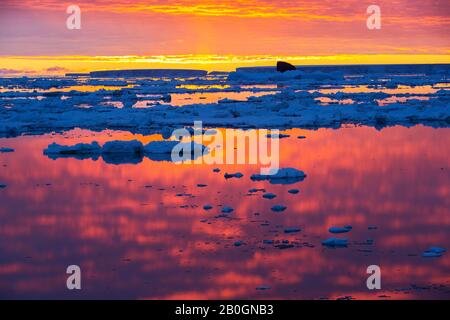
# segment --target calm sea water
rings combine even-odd
[[[138,139],[144,142],[162,138],[109,131],[98,133],[76,130],[60,135],[26,136],[0,140],[0,146],[16,148],[14,153],[0,153],[0,182],[7,185],[0,193],[0,298],[190,298],[224,299],[259,298],[289,299],[350,297],[375,299],[388,298],[450,298],[450,252],[439,258],[422,258],[421,253],[432,245],[450,249],[450,150],[450,128],[411,127],[390,127],[380,131],[366,127],[285,131],[292,137],[280,140],[281,167],[293,167],[305,171],[308,176],[304,181],[289,185],[278,185],[250,180],[249,175],[260,172],[257,165],[179,165],[169,162],[145,159],[137,164],[107,164],[103,160],[49,159],[41,152],[52,142],[71,144],[81,142]],[[344,235],[349,241],[348,248],[323,248],[321,241],[333,236],[327,231],[330,226],[352,225],[352,231]],[[82,268],[82,291],[66,290],[66,267],[74,263]],[[382,291],[369,291],[366,287],[366,267],[379,264],[382,272]],[[261,192],[249,193],[251,188],[262,188],[277,195],[274,200],[263,199]],[[217,218],[223,205],[235,208],[229,218]],[[224,172],[238,172],[245,174],[241,179],[224,179]],[[277,204],[288,206],[284,212],[276,213],[269,208]],[[284,228],[299,227],[301,232],[286,234]],[[300,190],[295,196],[287,191],[295,188]],[[205,204],[213,205],[211,211],[202,209]],[[283,242],[294,247],[279,249]],[[296,139],[303,134],[307,139]],[[272,245],[263,240],[274,240]]]

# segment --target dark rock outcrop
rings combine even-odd
[[[296,67],[286,62],[280,61],[278,61],[277,64],[277,72],[283,72],[296,70]]]

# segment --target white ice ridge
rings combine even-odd
[[[347,124],[369,125],[379,128],[394,125],[412,126],[418,124],[436,127],[448,127],[450,123],[450,104],[449,66],[444,66],[426,75],[420,74],[396,75],[384,73],[365,73],[349,76],[343,70],[289,71],[281,74],[269,71],[253,72],[244,69],[228,75],[219,74],[180,79],[139,78],[107,79],[93,78],[86,80],[75,78],[0,78],[0,85],[3,89],[0,98],[0,136],[16,136],[24,133],[37,134],[81,128],[94,130],[113,129],[126,130],[135,133],[149,133],[160,132],[166,127],[174,128],[190,125],[199,120],[203,121],[203,125],[211,127],[260,128],[304,128],[337,127]],[[230,98],[208,102],[208,94],[219,93],[226,97],[230,92]],[[92,92],[79,91],[79,85],[99,86],[97,90]],[[176,106],[176,99],[185,99],[184,106]],[[232,98],[242,93],[248,94],[245,98]],[[199,99],[192,99],[194,93]]]

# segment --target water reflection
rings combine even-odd
[[[292,137],[280,140],[281,166],[298,168],[308,173],[308,178],[293,185],[271,184],[267,181],[250,181],[250,175],[259,171],[257,165],[181,165],[144,158],[139,164],[110,165],[102,161],[67,159],[50,160],[41,153],[50,143],[69,144],[81,142],[140,139],[143,143],[161,139],[160,135],[142,136],[119,132],[94,133],[76,130],[62,135],[0,139],[0,147],[14,147],[15,152],[0,154],[0,182],[7,185],[0,193],[0,298],[284,298],[288,299],[351,296],[358,298],[378,298],[383,295],[393,298],[450,298],[449,253],[437,259],[421,258],[420,253],[432,244],[450,249],[450,196],[448,163],[449,129],[434,129],[417,126],[413,128],[394,127],[381,130],[363,127],[354,128],[286,131]],[[330,236],[327,231],[330,226],[342,226],[352,224],[348,248],[333,249],[323,248],[319,243]],[[65,268],[72,263],[80,265],[83,273],[82,290],[74,293],[65,289]],[[365,288],[366,266],[377,263],[382,269],[382,291],[370,292]],[[225,205],[235,208],[229,219],[215,218]],[[277,195],[275,199],[264,199],[261,192],[249,193],[251,188],[260,188]],[[224,179],[224,172],[238,172],[245,174],[241,179]],[[276,204],[288,206],[284,212],[276,213],[269,209]],[[286,240],[295,245],[291,248],[279,249],[276,245]],[[302,232],[286,234],[283,229],[300,226]],[[299,188],[299,194],[287,193],[291,188]],[[269,286],[270,290],[255,290],[259,286]],[[202,208],[206,203],[214,207],[207,211]],[[367,244],[367,239],[373,239],[373,245]],[[222,172],[213,172],[217,166]],[[241,240],[242,246],[233,245]]]

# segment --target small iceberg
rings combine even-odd
[[[287,207],[282,205],[276,205],[272,207],[271,210],[275,212],[281,212],[285,210],[286,210]]]
[[[303,171],[293,168],[281,168],[274,174],[268,174],[270,175],[262,174],[253,174],[250,178],[254,181],[259,181],[268,180],[272,184],[291,184],[305,180],[306,175]]]
[[[264,193],[262,197],[266,199],[273,199],[277,196],[275,194],[271,193]]]
[[[327,230],[331,233],[337,234],[342,233],[346,233],[350,231],[351,231],[352,227],[350,226],[346,226],[344,227],[331,227]]]
[[[346,239],[332,238],[330,238],[321,242],[323,246],[334,247],[347,247],[348,243],[348,240]]]

